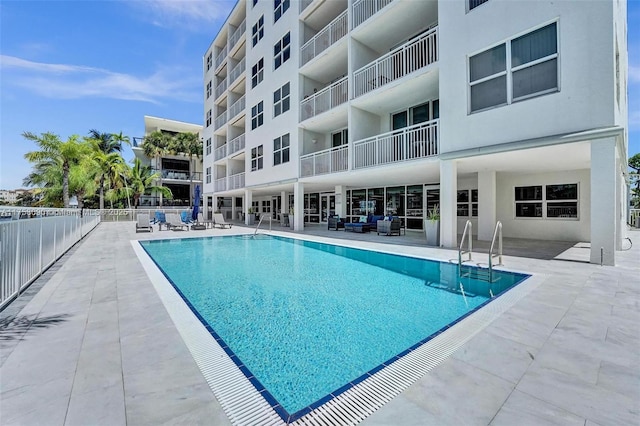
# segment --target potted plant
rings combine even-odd
[[[439,246],[440,226],[440,216],[439,205],[435,205],[433,209],[428,210],[427,217],[424,221],[424,225],[425,233],[427,241],[427,245],[435,246]]]
[[[289,212],[289,225],[292,230],[294,229],[294,208],[292,207],[290,207]]]

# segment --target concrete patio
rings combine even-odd
[[[82,425],[231,424],[197,366],[132,249],[130,240],[252,233],[254,229],[236,226],[230,230],[136,233],[133,223],[102,223],[32,285],[28,291],[0,313],[0,425]],[[505,242],[505,268],[540,275],[542,283],[415,384],[363,421],[369,425],[640,425],[640,311],[640,231],[630,234],[634,248],[617,253],[616,268],[555,259],[568,248],[566,243],[550,245],[520,240]],[[394,237],[327,231],[320,227],[308,227],[304,234],[321,241],[347,240],[349,245],[446,260],[458,257],[455,251],[424,247],[421,234]],[[281,233],[287,230],[274,225],[273,232]],[[538,255],[519,257],[525,250]]]

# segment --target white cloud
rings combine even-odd
[[[189,71],[181,68],[162,68],[147,76],[136,76],[92,67],[64,64],[54,64],[35,62],[11,56],[0,55],[0,69],[3,73],[4,85],[12,84],[49,98],[77,99],[91,97],[131,100],[159,103],[166,99],[190,102],[201,102],[200,86],[201,75],[189,76]],[[18,71],[12,74],[12,70]]]
[[[212,29],[204,25],[225,19],[235,4],[236,0],[141,0],[139,1],[130,1],[126,3],[134,7],[143,19],[149,19],[155,25],[163,27],[178,27],[187,31],[191,31],[203,28]]]
[[[630,84],[631,83],[640,83],[640,66],[629,65],[628,76]]]

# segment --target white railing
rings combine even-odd
[[[0,209],[1,218],[0,226],[0,308],[4,307],[39,276],[77,242],[100,223],[101,218],[100,211],[71,209],[20,208],[14,207]],[[15,220],[11,220],[8,216],[12,216]]]
[[[353,29],[368,19],[394,0],[357,0],[353,5]]]
[[[215,97],[216,99],[222,95],[226,89],[227,87],[227,79],[225,79],[215,87]]]
[[[300,157],[300,177],[306,177],[338,172],[347,171],[348,169],[348,145],[344,145],[337,147],[328,149],[305,155]]]
[[[216,57],[215,62],[215,66],[216,68],[220,66],[222,64],[226,57],[228,50],[227,51],[227,46],[225,45]]]
[[[226,124],[227,120],[227,111],[225,111],[218,116],[215,119],[214,125],[216,129],[223,127]]]
[[[229,119],[233,118],[234,117],[243,111],[244,111],[245,107],[245,97],[244,95],[239,99],[233,103],[229,109]]]
[[[347,34],[348,30],[347,10],[346,10],[336,18],[302,46],[300,60],[300,66],[302,66],[317,56],[322,52],[342,38]]]
[[[216,161],[226,157],[227,153],[227,144],[225,144],[215,149],[214,154],[214,161]]]
[[[245,70],[246,65],[244,60],[243,60],[237,64],[230,72],[228,78],[228,85],[231,85]]]
[[[374,90],[389,83],[435,62],[438,60],[437,43],[437,27],[436,27],[397,48],[373,62],[360,69],[354,73],[354,98]]]
[[[245,134],[243,133],[230,141],[228,145],[229,145],[228,155],[231,155],[245,148]]]
[[[214,191],[218,192],[219,191],[226,191],[227,187],[227,178],[225,177],[214,180],[216,181],[214,185],[215,187]]]
[[[438,155],[439,151],[438,138],[438,120],[433,120],[358,141],[354,142],[354,169],[370,167],[379,165],[406,161]]]
[[[300,105],[300,120],[303,121],[314,116],[327,111],[348,101],[348,78],[345,77],[340,80],[325,88],[302,101]]]
[[[231,175],[228,178],[229,189],[235,189],[244,188],[245,184],[245,174],[246,173],[242,172],[237,174]]]
[[[229,39],[228,45],[227,49],[230,51],[240,39],[244,34],[246,27],[246,20],[243,20],[241,24],[238,26]]]
[[[306,9],[314,0],[300,0],[300,13]]]

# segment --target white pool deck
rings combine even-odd
[[[235,226],[230,230],[136,233],[132,223],[102,223],[41,277],[25,293],[0,314],[0,425],[86,425],[231,424],[193,359],[132,248],[130,240],[250,233],[252,229]],[[580,259],[582,248],[522,240],[509,241],[504,268],[536,274],[540,284],[417,382],[363,421],[367,425],[640,425],[640,231],[629,233],[634,245],[631,250],[618,252],[616,268],[558,259]],[[421,236],[393,237],[337,232],[311,227],[303,235],[318,240],[344,239],[349,245],[446,260],[457,257],[457,252],[423,246]],[[476,254],[477,261],[484,262],[486,255]],[[532,257],[519,257],[529,252]]]

